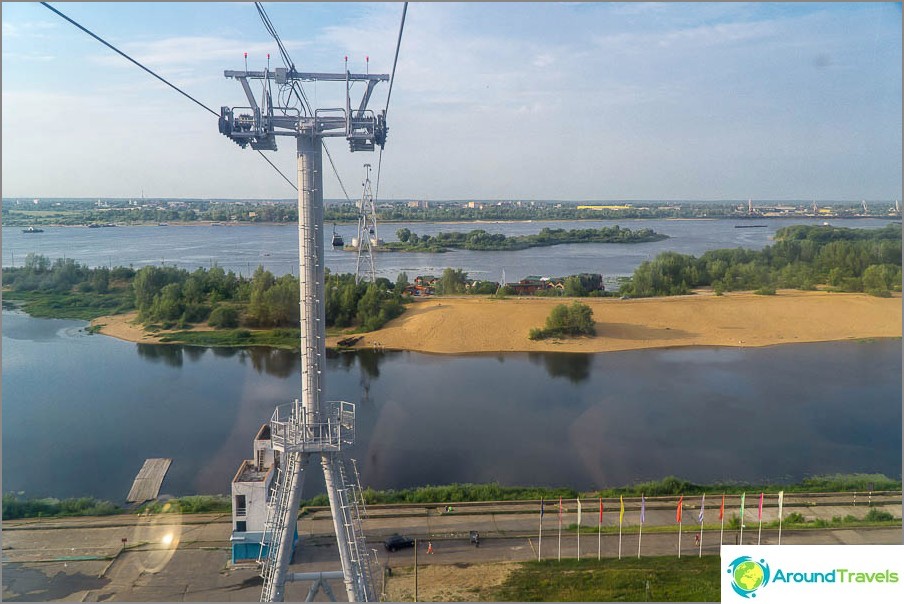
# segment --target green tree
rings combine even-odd
[[[150,311],[149,320],[174,321],[180,318],[184,311],[184,306],[181,293],[181,286],[177,283],[170,283],[160,290],[159,294],[155,295]]]
[[[585,289],[579,276],[570,276],[565,279],[564,284],[565,288],[564,292],[566,296],[573,297],[579,297],[586,296],[588,292]]]
[[[210,315],[208,321],[208,325],[215,328],[236,328],[239,324],[239,314],[236,308],[230,305],[222,304],[214,308]]]
[[[247,310],[247,315],[249,322],[253,325],[265,326],[271,323],[269,312],[269,308],[266,299],[266,292],[274,285],[275,280],[272,274],[260,265],[255,271],[252,278],[249,304]]]
[[[533,340],[542,339],[550,337],[558,337],[588,335],[596,335],[592,309],[585,304],[576,301],[569,305],[561,304],[554,307],[547,319],[544,329],[535,328],[530,331],[529,338]]]
[[[464,293],[467,280],[467,274],[461,269],[446,268],[438,282],[437,293],[445,295],[451,295]]]

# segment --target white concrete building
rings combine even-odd
[[[270,424],[263,424],[253,440],[253,459],[243,460],[232,482],[232,563],[253,560],[257,560],[261,552],[261,543],[267,515],[267,507],[273,481],[280,463],[279,452],[272,449]]]

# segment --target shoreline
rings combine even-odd
[[[817,291],[779,290],[775,296],[762,296],[747,292],[733,292],[718,296],[705,290],[692,295],[621,300],[617,298],[537,298],[443,297],[412,301],[404,314],[377,331],[360,334],[361,338],[351,349],[398,350],[439,354],[467,354],[521,352],[593,353],[688,347],[760,347],[787,344],[902,337],[901,293],[883,299],[860,293],[833,293]],[[530,341],[527,336],[529,329],[542,326],[554,306],[577,301],[593,308],[597,336]],[[137,343],[159,344],[180,343],[158,341],[167,331],[150,333],[134,323],[136,313],[95,318],[90,324],[102,334]],[[338,341],[352,334],[327,336],[327,348],[339,348]],[[206,325],[193,331],[211,331]]]
[[[751,221],[751,216],[721,216],[719,217],[607,217],[507,219],[440,220],[396,219],[380,220],[381,224],[448,224],[452,225],[483,224],[506,224],[591,222],[648,221]],[[160,228],[173,227],[212,226],[232,227],[239,226],[297,226],[297,222],[249,221],[222,221],[200,220],[198,221],[165,221],[165,225],[152,221],[146,222],[120,223],[114,222],[114,227],[102,227],[106,228],[129,227],[156,227]],[[757,216],[756,220],[778,221],[806,219],[819,220],[852,220],[871,219],[901,222],[901,216],[882,215],[878,216]],[[87,224],[70,224],[48,223],[33,226],[56,228],[87,228]],[[355,226],[354,220],[325,220],[325,222],[345,226]],[[3,224],[4,228],[19,229],[32,225],[31,224]]]

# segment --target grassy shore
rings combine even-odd
[[[481,601],[561,601],[570,602],[593,601],[669,601],[673,602],[720,601],[720,558],[716,556],[678,558],[673,556],[657,557],[593,560],[566,559],[561,561],[550,560],[525,562],[519,565],[499,587],[480,595]]]
[[[706,492],[732,494],[761,491],[773,493],[782,490],[788,493],[819,493],[901,491],[903,481],[878,474],[837,474],[811,477],[796,483],[786,485],[738,483],[731,484],[719,483],[704,485],[696,484],[674,477],[587,492],[582,492],[565,487],[505,486],[497,483],[479,484],[470,483],[383,490],[365,489],[364,496],[367,504],[434,504],[493,501],[497,502],[535,500],[542,498],[552,501],[560,497],[564,499],[629,496],[638,498],[642,493],[649,497],[673,495],[693,495]],[[67,499],[43,498],[25,499],[6,493],[3,497],[3,519],[84,515],[101,515],[123,512],[119,507],[109,502],[89,497]],[[177,498],[178,508],[182,513],[195,513],[230,510],[230,498],[219,495],[196,495]],[[300,508],[330,505],[326,494],[300,502]],[[884,522],[890,519],[883,517],[866,518],[870,522]],[[789,515],[788,523],[796,520]]]

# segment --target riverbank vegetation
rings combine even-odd
[[[102,516],[120,513],[124,511],[117,505],[90,497],[59,499],[54,498],[24,499],[12,494],[4,494],[2,498],[2,520],[10,520],[23,518],[44,517],[93,516]]]
[[[671,252],[660,253],[654,260],[643,262],[635,271],[632,278],[621,286],[621,294],[639,297],[689,294],[693,288],[711,286],[717,295],[727,291],[755,291],[766,294],[774,293],[777,288],[812,290],[820,286],[832,291],[851,292],[864,292],[877,296],[887,296],[902,289],[901,255],[902,251],[901,224],[890,224],[881,229],[855,229],[826,226],[791,226],[777,230],[774,244],[759,251],[738,248],[707,251],[699,257]]]
[[[249,279],[216,266],[191,272],[174,267],[147,266],[137,270],[130,268],[89,268],[70,259],[58,259],[53,262],[41,255],[29,254],[22,267],[4,269],[4,297],[22,303],[24,310],[33,316],[89,320],[101,316],[137,310],[139,321],[151,330],[183,329],[202,324],[223,332],[198,332],[190,336],[183,332],[168,335],[169,340],[211,345],[270,345],[270,341],[283,343],[293,338],[297,348],[299,315],[299,283],[294,275],[275,276],[260,266]],[[326,326],[361,331],[373,331],[403,312],[402,295],[388,279],[379,279],[374,283],[356,282],[353,275],[326,272]]]
[[[396,251],[441,253],[454,249],[460,249],[478,251],[512,251],[565,244],[586,243],[637,243],[659,241],[669,237],[646,228],[636,230],[624,229],[616,225],[611,227],[602,227],[598,229],[575,229],[569,230],[544,228],[538,234],[509,236],[500,233],[492,234],[480,229],[465,233],[457,232],[441,232],[434,235],[419,235],[406,228],[398,229],[397,234],[398,241],[381,244],[381,249]]]
[[[366,504],[422,503],[427,504],[494,501],[509,501],[573,499],[579,496],[614,498],[619,496],[646,497],[689,495],[708,493],[733,494],[760,492],[776,493],[783,489],[785,493],[890,492],[901,492],[902,480],[889,478],[881,474],[835,474],[808,478],[796,483],[783,484],[726,483],[696,484],[674,477],[582,493],[575,489],[564,487],[508,486],[492,483],[480,484],[462,483],[401,489],[377,490],[368,488],[363,491]],[[13,519],[30,517],[89,516],[121,513],[127,511],[112,503],[88,497],[66,499],[44,498],[25,498],[12,494],[3,494],[3,519]],[[140,509],[154,513],[161,512],[165,503],[177,503],[167,508],[185,513],[229,512],[231,503],[227,495],[193,495],[144,504]],[[878,522],[901,521],[880,510],[870,510],[862,521]],[[300,508],[330,505],[326,495],[322,494],[301,502]],[[790,513],[785,523],[799,520]]]
[[[592,310],[589,306],[574,301],[571,305],[560,304],[554,307],[547,319],[544,328],[532,328],[529,333],[529,339],[536,340],[551,338],[589,336],[596,335]]]

